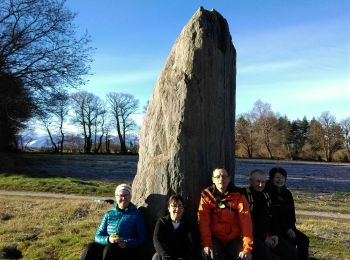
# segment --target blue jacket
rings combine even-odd
[[[123,211],[116,206],[111,210],[106,212],[96,233],[95,237],[95,241],[100,244],[107,245],[109,236],[116,233],[117,234],[124,239],[124,240],[129,248],[137,247],[141,245],[145,242],[145,225],[144,220],[141,214],[134,204],[130,203],[128,208]]]

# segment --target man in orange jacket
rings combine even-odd
[[[251,255],[253,244],[253,240],[252,223],[248,203],[244,195],[240,193],[240,189],[230,186],[230,177],[225,169],[218,168],[213,171],[212,178],[213,185],[203,190],[201,194],[201,198],[198,213],[199,230],[203,248],[203,254],[206,259],[237,259],[237,257],[246,260],[251,260]]]

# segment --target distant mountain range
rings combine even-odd
[[[42,148],[51,148],[52,146],[50,139],[48,135],[28,135],[23,142],[28,144],[26,146],[29,148],[35,149]],[[69,135],[67,134],[66,138],[65,143],[71,143],[73,138],[74,138],[74,143],[77,145],[84,145],[84,138],[78,135],[73,135],[75,136]],[[127,146],[131,146],[131,144],[135,145],[134,144],[139,142],[138,136],[134,135],[127,135],[126,138],[126,144]],[[110,135],[109,140],[111,140],[111,143],[116,144],[120,144],[120,142],[118,136],[112,135]],[[59,139],[57,136],[53,136],[54,140],[56,141]],[[103,143],[105,140],[105,135],[103,138]]]

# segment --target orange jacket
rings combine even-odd
[[[249,207],[248,203],[244,195],[237,191],[233,191],[229,190],[226,196],[220,200],[213,195],[215,187],[213,184],[213,187],[209,187],[202,191],[198,212],[199,230],[203,247],[212,247],[212,242],[211,235],[215,236],[220,242],[225,243],[242,236],[243,240],[243,251],[250,253],[252,252],[253,242],[253,237],[252,224]]]

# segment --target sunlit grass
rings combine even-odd
[[[101,203],[85,200],[51,199],[11,196],[0,196],[0,249],[15,245],[22,254],[24,259],[78,259],[85,245],[89,242],[93,240],[95,232],[104,212],[112,207],[110,204]],[[350,231],[347,220],[340,220],[334,219],[303,216],[297,216],[298,223],[297,224],[298,228],[308,235],[310,239],[310,254],[314,259],[323,260],[336,260],[340,259],[344,260],[349,259]]]
[[[65,178],[59,177],[42,177],[38,178],[12,174],[10,175],[2,173],[0,175],[0,189],[4,190],[27,191],[39,191],[43,192],[66,193],[73,194],[90,195],[94,195],[109,196],[115,188],[118,183],[115,183],[110,181],[106,182],[93,180],[89,181],[71,178],[69,177]]]
[[[17,197],[12,197],[0,196],[0,248],[8,247],[14,244],[21,251],[24,259],[78,259],[85,245],[93,239],[95,232],[104,212],[112,206],[91,201],[70,200],[62,199],[40,199]]]
[[[349,220],[332,219],[302,216],[298,216],[298,228],[308,235],[310,240],[310,256],[316,259],[321,260],[336,260],[340,259],[345,260],[350,260],[350,235]]]
[[[293,191],[293,195],[295,202],[295,207],[300,210],[318,211],[322,211],[334,213],[338,213],[349,214],[350,212],[350,192],[343,192],[321,193],[309,192]]]

